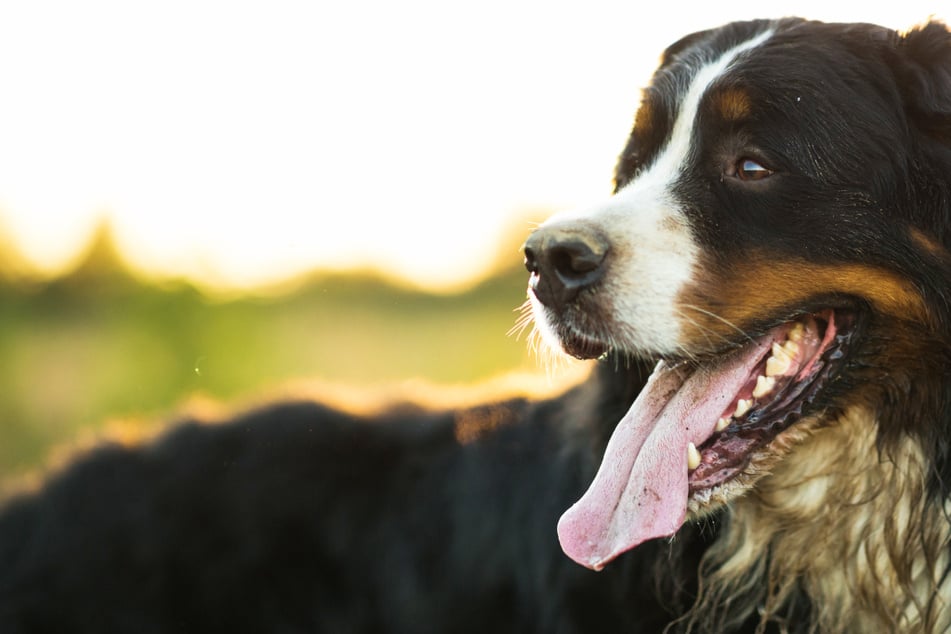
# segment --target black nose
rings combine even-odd
[[[562,228],[555,226],[534,231],[524,246],[525,266],[531,274],[530,287],[540,302],[546,306],[559,310],[575,299],[581,291],[594,285],[603,277],[604,269],[603,264],[609,248],[607,240],[592,230],[585,228]]]

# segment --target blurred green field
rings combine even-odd
[[[75,270],[54,280],[32,281],[0,273],[0,481],[40,466],[52,448],[119,418],[160,418],[173,413],[184,400],[199,395],[225,401],[251,393],[260,394],[299,378],[367,385],[418,377],[438,383],[474,382],[506,371],[538,368],[524,341],[507,335],[517,318],[516,308],[524,301],[526,276],[513,249],[511,265],[465,292],[441,295],[414,290],[368,274],[314,274],[294,285],[294,291],[223,298],[205,295],[187,282],[144,283],[126,270],[104,230]]]

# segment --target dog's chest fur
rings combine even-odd
[[[802,428],[800,438],[780,439],[798,443],[794,456],[782,462],[747,496],[732,503],[722,536],[707,554],[703,566],[709,573],[698,611],[706,620],[701,629],[723,618],[729,623],[731,610],[758,611],[781,625],[799,596],[807,599],[817,622],[809,629],[824,632],[883,632],[946,631],[951,623],[946,607],[951,599],[951,583],[942,575],[947,565],[948,524],[944,510],[930,506],[922,486],[927,466],[918,444],[910,441],[891,452],[880,451],[875,442],[875,416],[863,407],[856,407],[837,418],[837,423],[816,429]],[[728,597],[746,596],[747,606],[735,605]]]

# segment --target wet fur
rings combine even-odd
[[[691,613],[691,629],[698,631],[728,631],[750,614],[762,614],[762,628],[769,622],[791,631],[840,632],[943,632],[949,627],[947,573],[949,528],[944,508],[930,499],[925,490],[927,468],[920,446],[908,441],[884,454],[874,445],[874,419],[867,410],[858,408],[819,430],[798,430],[790,454],[769,477],[760,480],[749,495],[733,502],[720,539],[704,554],[700,598]]]

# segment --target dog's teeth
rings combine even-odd
[[[767,359],[765,375],[768,377],[785,374],[790,368],[792,363],[792,359],[788,351],[777,343],[772,344],[772,355]]]
[[[772,377],[785,374],[791,366],[791,360],[787,357],[782,357],[772,356],[766,361],[765,376]]]
[[[773,389],[776,382],[775,378],[760,375],[757,379],[756,385],[752,393],[754,398],[760,398],[770,393]]]
[[[730,418],[726,417],[722,417],[716,422],[715,432],[721,432],[729,426],[730,422]]]
[[[787,335],[788,339],[794,342],[798,342],[802,340],[805,329],[801,322],[797,322],[790,330]]]
[[[740,399],[737,403],[735,411],[733,416],[738,418],[742,416],[749,411],[752,405],[752,401],[745,399]]]
[[[800,351],[800,347],[798,343],[790,339],[786,341],[782,347],[785,352],[791,357],[795,357]]]
[[[692,442],[687,445],[687,461],[688,469],[692,471],[700,465],[701,461],[701,456],[695,445]]]
[[[788,358],[789,354],[785,348],[777,342],[774,342],[771,347],[771,352],[774,357]]]
[[[765,371],[766,376],[771,377],[785,374],[789,369],[791,365],[791,360],[774,356],[769,358],[767,361]]]

